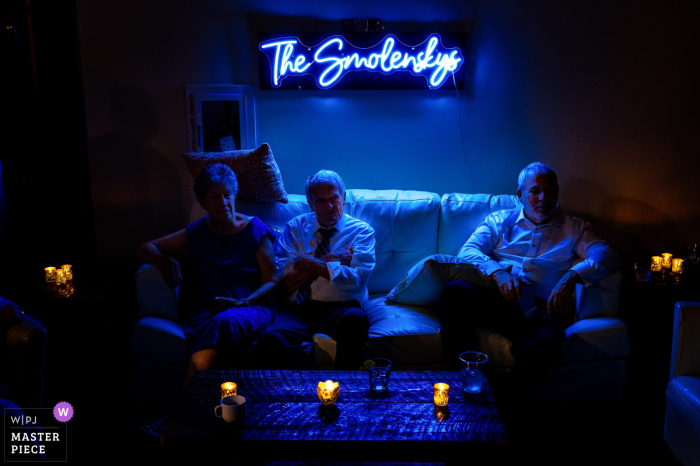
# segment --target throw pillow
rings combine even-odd
[[[196,153],[185,153],[184,155],[187,166],[192,176],[195,180],[204,166],[214,163],[223,163],[229,166],[237,176],[239,187],[238,198],[256,202],[275,202],[288,203],[288,197],[283,185],[281,173],[275,161],[270,147],[266,142],[253,150],[242,150],[222,152]]]
[[[494,280],[482,274],[476,266],[455,256],[438,254],[426,257],[408,271],[405,277],[389,293],[386,299],[391,302],[428,307],[439,305],[439,300],[443,287],[448,283],[455,280],[464,280],[479,286],[490,288],[495,288],[496,284]]]

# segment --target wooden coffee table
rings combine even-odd
[[[493,455],[505,454],[507,437],[488,384],[479,395],[462,394],[459,372],[407,371],[392,371],[388,394],[383,396],[370,395],[367,371],[283,371],[242,370],[237,371],[199,371],[194,373],[182,396],[173,408],[163,435],[163,446],[172,452],[219,451],[230,459],[263,462],[267,460],[376,461],[444,461],[452,459],[462,462],[482,458],[493,459]],[[226,381],[237,382],[239,395],[246,397],[246,418],[244,423],[228,424],[214,416],[214,407],[220,403],[220,384]],[[340,383],[340,396],[334,407],[323,407],[316,394],[317,383],[330,379]],[[449,406],[437,409],[433,402],[433,385],[439,382],[450,384]]]

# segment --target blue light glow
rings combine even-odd
[[[465,59],[458,48],[449,49],[442,46],[440,36],[432,33],[423,43],[413,46],[408,46],[399,41],[393,34],[389,34],[374,46],[367,48],[355,47],[340,36],[333,36],[312,47],[306,47],[296,36],[260,42],[259,48],[270,60],[272,75],[272,86],[277,88],[281,86],[281,80],[291,76],[312,75],[321,89],[327,89],[338,83],[348,71],[378,71],[386,76],[399,71],[408,71],[417,76],[424,76],[428,82],[428,87],[432,89],[441,87],[449,74],[458,71]],[[314,58],[310,62],[305,53]]]

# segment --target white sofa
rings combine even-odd
[[[489,213],[519,205],[516,196],[479,194],[447,194],[441,197],[434,193],[417,191],[352,189],[347,191],[345,213],[369,223],[376,231],[376,267],[368,283],[370,298],[365,308],[370,320],[368,356],[391,358],[395,370],[432,370],[444,369],[438,309],[397,304],[385,300],[387,294],[415,264],[428,256],[439,254],[455,255],[477,226]],[[621,285],[621,272],[615,271],[592,287],[577,286],[575,323],[567,329],[567,338],[560,363],[538,395],[550,399],[586,400],[621,399],[629,347],[628,331],[624,323],[617,318]],[[140,320],[135,325],[130,349],[135,358],[135,381],[138,400],[143,401],[175,397],[182,383],[187,363],[184,331],[179,318],[178,291],[166,288],[157,269],[144,263],[136,277]],[[237,211],[258,217],[268,225],[281,228],[293,217],[310,211],[303,195],[289,195],[289,204],[273,203],[253,203],[237,200]],[[507,371],[513,362],[509,341],[500,335],[483,331],[480,350],[489,355],[491,370]],[[331,368],[335,351],[335,341],[318,334],[314,340],[316,362],[323,368]],[[205,213],[196,205],[190,220],[195,220]]]
[[[666,412],[664,430],[664,439],[673,453],[683,465],[700,465],[700,302],[679,302],[675,304],[674,316],[672,350],[669,381],[666,392]]]

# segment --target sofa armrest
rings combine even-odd
[[[691,376],[700,377],[700,302],[677,302],[674,309],[674,320],[673,329],[672,350],[670,366],[670,379],[680,376]]]
[[[28,408],[43,408],[43,387],[44,365],[47,336],[46,329],[38,322],[24,313],[20,322],[7,330],[6,337],[8,352],[8,385],[17,403]]]
[[[580,284],[576,285],[576,321],[589,318],[600,317],[616,318],[619,312],[619,308],[623,277],[623,273],[618,270],[614,270],[609,274],[589,286],[584,286]]]
[[[622,320],[615,318],[590,318],[581,320],[566,328],[565,332],[566,338],[559,366],[565,366],[626,358],[631,353],[628,328]]]
[[[139,314],[139,318],[150,317],[157,317],[164,318],[175,321],[179,321],[179,286],[175,288],[168,287],[163,278],[159,269],[151,264],[143,264],[138,270],[135,278],[136,282],[137,298]],[[175,256],[170,257],[182,266],[182,258]]]

